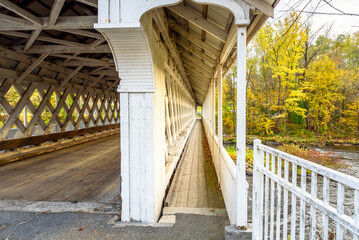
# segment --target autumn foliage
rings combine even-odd
[[[247,64],[247,133],[251,135],[268,136],[294,136],[304,139],[321,137],[327,140],[334,138],[358,138],[359,132],[359,32],[351,35],[340,35],[335,38],[330,37],[330,34],[319,35],[303,23],[295,12],[285,19],[278,21],[271,25],[267,24],[261,29],[248,47]],[[230,135],[235,133],[235,121],[236,79],[234,68],[224,80],[223,115],[224,133]]]

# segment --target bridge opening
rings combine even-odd
[[[8,206],[10,201],[14,201],[69,202],[75,203],[80,202],[113,203],[120,207],[120,188],[119,184],[120,166],[120,104],[117,89],[120,80],[117,73],[111,51],[104,37],[94,29],[94,24],[97,20],[97,8],[74,1],[33,1],[22,0],[14,2],[2,1],[0,9],[1,15],[7,17],[0,20],[0,173],[0,193],[1,207]]]

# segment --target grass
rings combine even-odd
[[[253,150],[251,150],[248,148],[246,148],[246,169],[249,170],[253,170]],[[225,147],[227,152],[233,161],[236,163],[236,155],[237,157],[236,147],[234,146],[227,146]]]

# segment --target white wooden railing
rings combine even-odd
[[[255,140],[254,147],[253,205],[252,216],[253,239],[329,239],[332,234],[337,240],[346,239],[359,240],[359,179],[344,174],[286,153],[261,144],[260,140]]]

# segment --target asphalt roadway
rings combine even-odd
[[[111,222],[114,216],[107,214],[81,213],[47,213],[19,212],[10,212],[2,211],[0,214],[0,240],[30,240],[37,239],[41,240],[54,239],[70,239],[102,240],[113,239],[195,239],[225,239],[224,229],[230,224],[227,216],[209,216],[186,214],[176,214],[176,223],[173,227],[145,226],[130,226],[120,227],[119,224]]]

